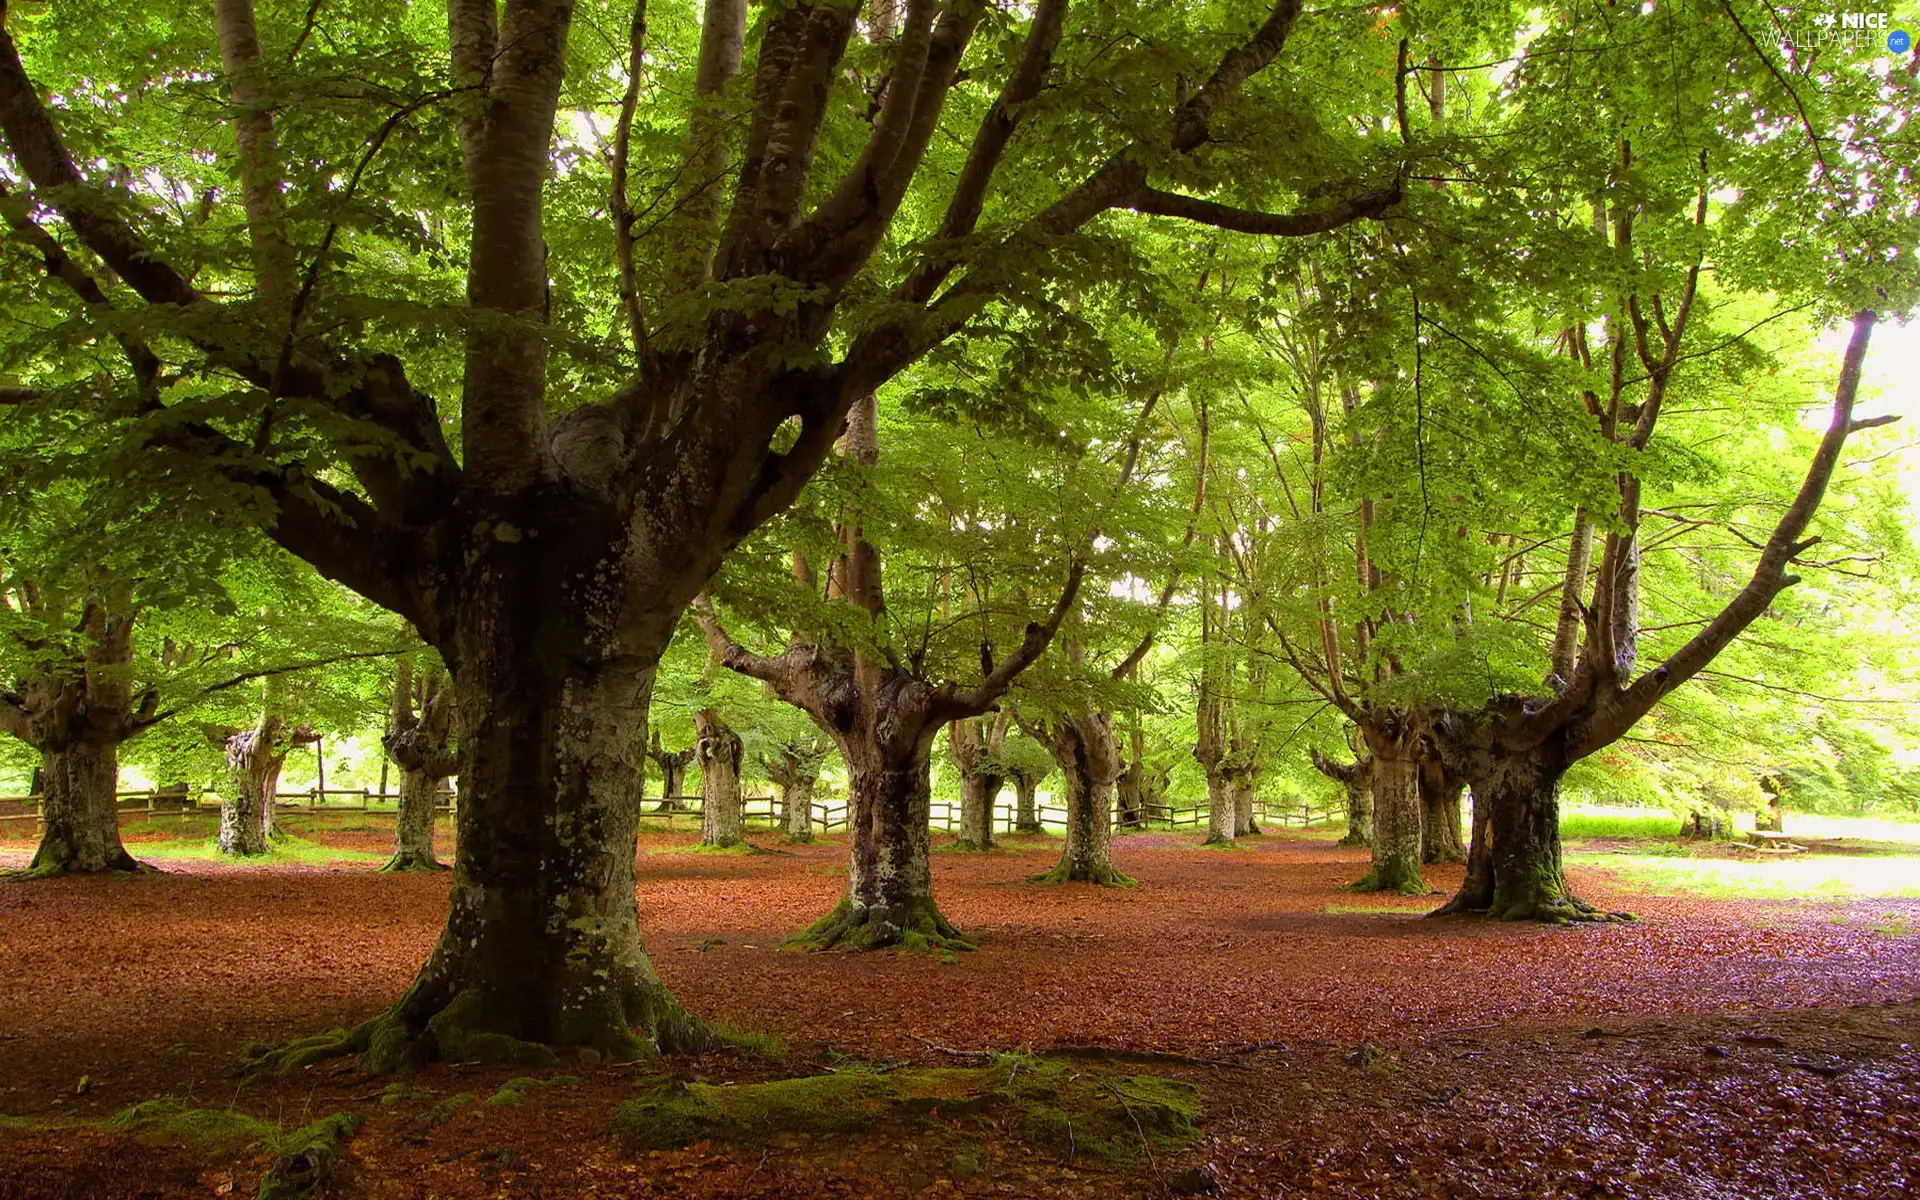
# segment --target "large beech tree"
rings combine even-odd
[[[295,1048],[283,1063],[352,1047],[383,1068],[428,1057],[541,1059],[552,1046],[640,1054],[700,1040],[656,976],[641,945],[632,885],[643,732],[653,670],[682,612],[738,541],[791,502],[839,437],[848,408],[995,303],[1068,269],[1075,235],[1117,209],[1292,237],[1386,215],[1399,200],[1398,149],[1317,105],[1379,83],[1369,13],[1303,18],[1300,1],[1157,11],[1119,38],[1109,13],[1046,0],[1012,19],[977,0],[919,0],[862,11],[839,0],[782,4],[748,23],[745,0],[706,3],[691,78],[655,74],[645,9],[630,10],[630,53],[615,62],[570,39],[578,5],[561,0],[449,0],[441,34],[431,35],[424,8],[354,14],[291,4],[261,23],[247,0],[182,11],[163,53],[119,68],[121,91],[99,88],[59,16],[41,26],[0,4],[0,132],[44,229],[77,257],[51,286],[73,286],[94,321],[151,327],[167,373],[124,426],[131,458],[253,514],[282,546],[412,622],[450,668],[461,718],[459,843],[445,934],[395,1009],[347,1036]],[[162,105],[192,75],[223,80],[239,188],[213,187],[200,160],[134,161],[126,172],[97,168],[101,127],[45,100],[53,94]],[[626,365],[569,369],[574,344],[614,311],[568,308],[574,258],[610,259],[558,201],[603,178],[558,115],[598,107],[612,80],[626,85],[606,151],[612,251],[632,354]],[[439,280],[371,269],[405,238],[408,205],[435,191],[457,210],[414,242],[465,266],[464,300],[445,296]],[[659,201],[674,219],[643,226],[632,200],[637,124],[660,130],[679,122],[685,148]],[[201,269],[201,246],[157,193],[170,187],[244,229],[248,254]],[[1310,91],[1262,84],[1296,39],[1316,40],[1337,86]],[[460,178],[396,143],[452,117]],[[337,53],[386,73],[365,89],[325,88]],[[381,332],[418,292],[442,305],[406,337]],[[1293,155],[1243,133],[1277,125],[1312,132]],[[452,328],[466,348],[454,365],[425,331]]]

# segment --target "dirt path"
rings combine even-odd
[[[1819,1128],[1835,1105],[1859,1113],[1920,1111],[1920,1061],[1897,1010],[1770,1016],[1768,1011],[1906,1002],[1920,996],[1920,939],[1875,930],[1888,912],[1920,924],[1920,901],[1804,906],[1631,897],[1577,870],[1574,882],[1591,900],[1640,912],[1639,923],[1568,929],[1419,920],[1429,902],[1349,896],[1363,855],[1316,840],[1276,838],[1227,852],[1156,834],[1120,839],[1115,857],[1142,885],[1127,891],[1038,887],[1024,880],[1049,865],[1056,842],[1017,842],[1014,853],[935,856],[937,894],[981,949],[952,961],[884,954],[809,956],[775,951],[778,939],[827,910],[841,885],[837,842],[749,858],[668,853],[689,838],[646,837],[639,866],[643,928],[663,978],[695,1013],[775,1034],[807,1056],[823,1047],[884,1059],[940,1059],[927,1043],[959,1049],[1113,1046],[1219,1059],[1235,1046],[1283,1044],[1196,1070],[1210,1097],[1207,1137],[1192,1154],[1233,1195],[1546,1195],[1516,1182],[1532,1173],[1572,1181],[1561,1195],[1769,1195],[1738,1174],[1699,1174],[1730,1129],[1763,1131],[1770,1161],[1825,1163],[1834,1189],[1776,1194],[1897,1195],[1849,1175],[1847,1141]],[[364,1019],[397,998],[438,931],[446,877],[384,877],[355,867],[257,871],[170,863],[167,875],[0,887],[0,1114],[96,1117],[165,1094],[291,1120],[377,1094],[383,1085],[341,1065],[317,1068],[306,1079],[243,1090],[228,1073],[239,1046]],[[689,1151],[637,1161],[604,1139],[605,1112],[633,1087],[633,1069],[604,1064],[546,1102],[492,1115],[486,1138],[532,1163],[559,1145],[603,1147],[545,1172],[539,1195],[670,1194]],[[348,1195],[496,1195],[455,1181],[488,1174],[465,1160],[384,1143],[376,1121]],[[749,1182],[747,1151],[712,1150],[688,1195],[866,1194],[794,1146]],[[94,1133],[0,1140],[0,1196],[58,1195],[54,1177],[74,1182]],[[1107,1194],[1113,1177],[1000,1159],[977,1179],[946,1180],[958,1190],[994,1194],[994,1177],[1042,1189],[1011,1194]],[[1786,1047],[1723,1045],[1729,1023],[1800,1022]],[[1915,1168],[1915,1121],[1858,1152]],[[1848,1066],[1831,1076],[1793,1063],[1795,1039]],[[1592,1142],[1587,1166],[1557,1162],[1546,1138]],[[1585,1030],[1657,1019],[1666,1026],[1628,1038],[1581,1036]],[[197,1168],[150,1195],[212,1194]],[[431,1071],[422,1091],[467,1088],[463,1072]],[[1472,1169],[1498,1145],[1508,1183]],[[1346,1057],[1363,1043],[1385,1052],[1356,1067]],[[1380,1162],[1453,1162],[1430,1174]],[[1459,867],[1429,872],[1434,887],[1457,883]],[[953,1172],[927,1167],[922,1193]]]

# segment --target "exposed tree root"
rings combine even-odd
[[[430,1061],[500,1063],[549,1067],[561,1062],[558,1051],[588,1049],[621,1060],[652,1059],[664,1053],[701,1052],[725,1043],[727,1039],[683,1010],[661,986],[633,986],[624,997],[612,989],[583,999],[553,1024],[550,1043],[528,1040],[508,1030],[514,1023],[493,1013],[482,988],[462,989],[436,1011],[420,1015],[423,984],[419,984],[394,1008],[352,1029],[338,1029],[275,1046],[250,1048],[242,1054],[240,1072],[249,1079],[290,1074],[325,1059],[358,1053],[363,1069],[380,1073],[413,1071]]]
[[[1341,846],[1370,846],[1370,840],[1366,834],[1358,830],[1351,829],[1335,844]]]
[[[1092,884],[1097,886],[1119,888],[1129,888],[1137,886],[1139,881],[1119,871],[1109,863],[1101,864],[1085,870],[1063,860],[1052,871],[1028,877],[1031,882],[1051,885],[1075,882]]]
[[[431,855],[412,851],[397,852],[378,870],[382,873],[419,872],[438,872],[451,870],[450,866],[441,862]]]
[[[1356,892],[1396,892],[1403,895],[1422,895],[1431,893],[1417,869],[1383,872],[1376,868],[1371,870],[1360,880],[1349,886],[1348,890]]]
[[[920,952],[970,951],[975,949],[944,916],[930,898],[898,905],[857,908],[845,897],[823,919],[783,942],[784,947],[814,951],[836,950],[863,951],[890,948]]]
[[[1472,916],[1504,921],[1534,921],[1554,925],[1634,921],[1639,918],[1630,912],[1608,912],[1568,894],[1564,890],[1542,891],[1529,889],[1524,895],[1514,896],[1496,892],[1491,901],[1461,892],[1427,916],[1431,917]]]
[[[122,850],[99,869],[82,869],[57,856],[46,862],[42,862],[43,855],[39,854],[24,868],[0,872],[0,882],[25,882],[70,876],[93,875],[118,875],[161,874],[160,869],[136,859]]]

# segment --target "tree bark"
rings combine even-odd
[[[1096,711],[1050,720],[1041,736],[1063,775],[1067,819],[1066,842],[1059,864],[1038,880],[1047,883],[1082,882],[1105,886],[1132,886],[1136,881],[1115,869],[1111,860],[1112,809],[1120,759],[1109,714]]]
[[[1316,747],[1312,752],[1312,761],[1316,770],[1342,784],[1346,797],[1348,829],[1338,845],[1371,846],[1373,820],[1372,787],[1372,760],[1370,755],[1362,754],[1350,765],[1326,758]]]
[[[744,842],[743,798],[741,783],[741,771],[744,749],[741,738],[710,708],[696,712],[694,719],[698,738],[695,748],[702,774],[701,790],[703,811],[701,845],[719,848],[733,847]]]
[[[1261,831],[1255,822],[1254,809],[1255,790],[1252,771],[1247,771],[1231,787],[1234,811],[1234,838],[1259,835]]]
[[[1460,891],[1434,915],[1462,912],[1482,913],[1500,920],[1586,921],[1607,919],[1609,915],[1574,896],[1564,875],[1559,834],[1559,785],[1569,765],[1562,738],[1556,737],[1530,751],[1475,755],[1468,760],[1468,776],[1475,798],[1475,820],[1466,879]]]
[[[827,916],[790,940],[790,944],[813,949],[867,950],[895,946],[910,950],[972,949],[940,911],[933,898],[930,850],[930,761],[932,736],[926,736],[901,759],[860,751],[864,748],[842,741],[849,771],[849,864],[847,890]]]
[[[1038,777],[1024,772],[1015,772],[1010,777],[1016,797],[1014,832],[1022,834],[1038,834],[1044,832],[1044,827],[1039,818],[1036,797]]]
[[[135,708],[131,683],[133,616],[112,614],[99,598],[87,599],[74,629],[83,648],[77,653],[56,649],[60,642],[27,639],[44,656],[14,690],[0,688],[0,727],[39,751],[42,763],[35,774],[43,824],[41,840],[26,872],[28,878],[145,869],[129,855],[120,839],[116,801],[119,745],[152,723],[159,696],[149,690]],[[26,616],[60,625],[69,614],[44,608],[39,589],[29,581],[16,581]]]
[[[760,755],[760,767],[781,789],[782,814],[786,841],[797,845],[813,841],[812,806],[817,780],[828,751],[828,744],[816,733],[790,739],[770,753]]]
[[[1359,726],[1373,756],[1371,777],[1374,809],[1371,870],[1353,888],[1359,891],[1396,891],[1406,895],[1422,894],[1428,891],[1421,874],[1421,842],[1422,816],[1416,748],[1417,736],[1411,721],[1398,714],[1378,717],[1368,714]]]
[[[274,832],[273,820],[279,779],[286,757],[295,746],[311,744],[317,735],[308,727],[289,729],[280,715],[268,709],[254,728],[230,734],[224,742],[230,787],[222,797],[218,845],[221,855],[249,857],[267,855]]]
[[[1420,765],[1420,783],[1423,814],[1422,835],[1422,863],[1463,862],[1467,861],[1467,848],[1461,837],[1461,796],[1465,786],[1464,778],[1447,769],[1435,755],[1422,757]]]
[[[453,747],[453,705],[445,686],[432,677],[423,678],[418,685],[423,697],[418,715],[414,711],[414,682],[410,665],[403,665],[397,681],[389,734],[383,741],[389,756],[401,769],[394,853],[382,870],[389,872],[416,870],[434,871],[447,869],[435,856],[435,811],[445,780],[457,770],[458,759]]]
[[[994,805],[1005,781],[1000,755],[1004,747],[1008,718],[1003,713],[955,722],[948,726],[949,746],[952,758],[961,777],[960,827],[956,849],[984,851],[995,848],[993,824]]]
[[[678,805],[676,797],[684,795],[684,782],[687,765],[693,760],[696,751],[691,746],[678,751],[668,751],[663,748],[658,729],[652,730],[650,747],[646,754],[662,771],[662,799],[656,810],[660,812],[673,812]]]
[[[45,829],[27,872],[34,876],[140,870],[139,865],[122,845],[118,828],[116,793],[118,770],[116,743],[78,740],[58,749],[43,750],[44,789],[40,808]]]

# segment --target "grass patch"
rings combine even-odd
[[[638,1148],[670,1149],[705,1140],[755,1144],[779,1134],[845,1135],[939,1118],[993,1115],[1000,1128],[1014,1130],[1021,1140],[1053,1149],[1067,1156],[1123,1165],[1160,1145],[1185,1145],[1197,1138],[1201,1109],[1192,1085],[1156,1076],[1094,1074],[1082,1064],[1004,1056],[983,1067],[910,1069],[887,1073],[858,1069],[758,1084],[723,1086],[660,1080],[643,1096],[618,1108],[614,1127]]]
[[[314,864],[346,861],[385,862],[390,853],[334,848],[298,837],[289,836],[271,839],[267,855],[246,857],[221,855],[216,837],[160,843],[143,843],[137,846],[138,857],[168,859],[197,859],[238,863],[249,862],[263,864]]]
[[[1421,903],[1409,906],[1397,906],[1346,904],[1330,904],[1323,907],[1324,915],[1422,915],[1434,907],[1434,902],[1423,899]]]
[[[1604,838],[1617,839],[1658,839],[1670,841],[1680,834],[1681,821],[1671,813],[1664,810],[1637,812],[1564,810],[1561,815],[1560,832],[1562,839],[1573,840]]]
[[[1626,885],[1652,895],[1691,895],[1725,899],[1850,899],[1866,897],[1920,897],[1920,856],[1804,856],[1753,862],[1715,858],[1675,858],[1616,853],[1577,856],[1580,863],[1616,873]]]

